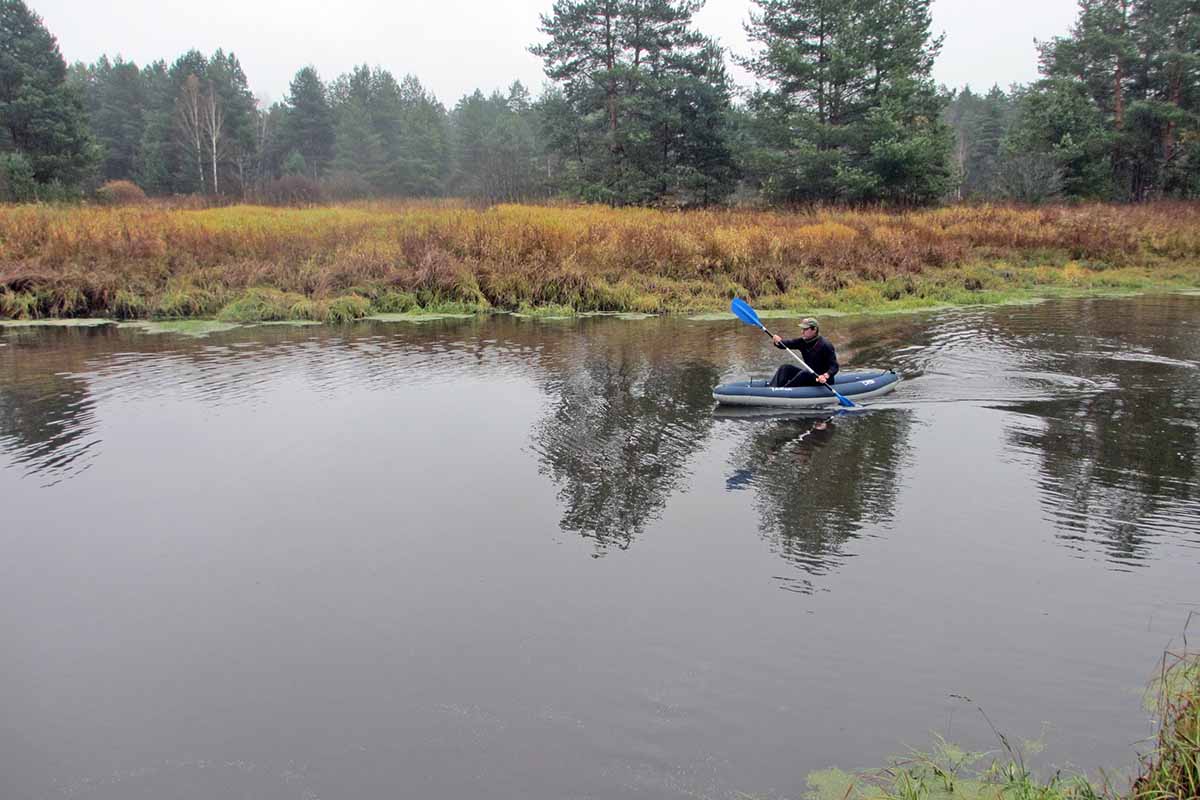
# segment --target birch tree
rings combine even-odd
[[[177,126],[190,153],[194,157],[201,193],[206,192],[206,179],[203,162],[205,150],[206,125],[205,120],[205,99],[200,80],[195,74],[191,74],[185,80],[176,102],[176,118]]]
[[[225,118],[223,105],[210,82],[202,99],[201,114],[201,120],[203,131],[211,162],[213,193],[219,195],[219,181],[218,177]]]

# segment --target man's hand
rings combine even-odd
[[[778,335],[773,335],[772,338],[773,343],[778,346],[782,344],[782,337]]]
[[[822,384],[826,384],[829,378],[829,373],[822,373],[824,374],[817,375],[815,379],[818,383]]]

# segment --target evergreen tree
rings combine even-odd
[[[613,203],[698,202],[719,200],[731,191],[732,157],[717,153],[723,146],[730,91],[717,47],[691,27],[692,17],[702,4],[697,0],[557,0],[550,14],[541,16],[541,30],[549,40],[530,49],[543,60],[546,74],[563,88],[556,110],[569,106],[578,120],[570,141],[551,138],[564,146],[556,155],[563,163],[561,189],[586,199]]]
[[[105,180],[136,180],[140,157],[140,145],[144,131],[146,106],[141,71],[134,63],[125,61],[119,57],[113,62],[103,55],[94,65],[77,64],[72,68],[73,80],[82,93],[90,130],[96,142],[100,159],[100,179]]]
[[[450,169],[450,145],[446,110],[433,95],[426,91],[415,76],[407,75],[399,86],[399,136],[394,157],[397,164],[398,189],[400,194],[408,196],[428,196],[442,193]]]
[[[375,131],[366,101],[357,97],[351,97],[339,105],[337,117],[334,170],[362,180],[376,192],[383,182],[384,153],[381,138]]]
[[[493,108],[495,97],[490,102],[479,89],[470,95],[464,96],[455,107],[451,115],[451,123],[453,135],[453,160],[454,164],[451,187],[455,194],[472,197],[487,197],[488,193],[486,143],[489,132],[500,112]]]
[[[334,159],[335,127],[333,111],[328,99],[326,88],[315,69],[309,65],[297,72],[291,83],[280,136],[285,150],[298,152],[304,159],[309,177],[319,178]]]
[[[1086,87],[1082,83],[1064,79],[1047,79],[1015,95],[1016,115],[1005,142],[1006,154],[1042,155],[1051,157],[1061,176],[1061,191],[1071,198],[1109,198],[1112,192],[1112,132],[1105,125],[1103,115],[1087,95]],[[1040,161],[1031,161],[1037,168],[1041,171]],[[1020,199],[1050,199],[1051,195],[1044,198],[1025,197]]]
[[[1142,168],[1135,176],[1131,194],[1138,198],[1165,195],[1185,195],[1200,177],[1200,163],[1194,158],[1196,141],[1200,136],[1200,5],[1194,0],[1140,0],[1132,5],[1131,24],[1138,51],[1141,56],[1137,100],[1129,109],[1132,121],[1129,146]]]
[[[335,166],[339,171],[348,172],[366,181],[377,194],[402,196],[439,194],[449,170],[449,144],[444,109],[413,75],[398,83],[389,71],[363,65],[336,79],[331,90],[337,121]]]
[[[757,178],[767,195],[777,200],[802,201],[837,199],[852,201],[930,202],[942,196],[950,186],[951,133],[940,118],[944,100],[934,88],[929,74],[942,40],[930,36],[930,0],[754,0],[759,9],[752,14],[747,32],[762,48],[743,63],[772,87],[753,96],[751,106],[758,117],[752,131],[755,144],[746,155],[747,170]]]
[[[494,201],[512,201],[531,198],[543,192],[539,166],[541,151],[537,138],[535,112],[527,91],[522,84],[516,82],[510,86],[507,96],[497,91],[488,99],[479,90],[461,99],[450,118],[453,135],[454,169],[450,185],[456,194]]]
[[[997,191],[997,182],[1003,157],[1003,145],[1012,117],[1010,98],[997,86],[993,86],[984,99],[976,122],[969,153],[970,172],[967,183],[970,196],[993,197]]]
[[[1031,91],[1048,95],[1040,104],[1054,106],[1070,94],[1076,107],[1083,97],[1098,125],[1087,124],[1090,139],[1085,142],[1073,135],[1070,147],[1040,151],[1057,159],[1069,194],[1084,192],[1083,196],[1139,200],[1167,194],[1190,196],[1200,175],[1200,167],[1189,145],[1200,133],[1200,6],[1193,0],[1080,0],[1079,16],[1069,35],[1041,45],[1041,67],[1044,77]],[[1081,148],[1094,157],[1101,141],[1107,149],[1103,157],[1109,173],[1105,182],[1095,177],[1096,162],[1077,156]],[[1027,128],[1040,118],[1047,126],[1039,138],[1052,143],[1054,122],[1036,114],[1025,122]]]
[[[1000,196],[999,175],[1005,157],[1003,145],[1012,121],[1013,105],[1011,98],[998,86],[994,86],[985,96],[977,95],[967,86],[952,98],[943,115],[945,120],[955,134],[954,159],[957,185],[954,194],[955,199],[978,198],[994,198]]]
[[[283,133],[286,123],[288,110],[282,103],[273,103],[267,108],[257,108],[256,113],[255,149],[256,153],[255,180],[260,189],[265,183],[286,173],[285,165],[292,152],[299,152],[290,149]],[[310,174],[306,161],[304,174]],[[332,162],[333,154],[331,149],[329,162]]]
[[[174,83],[164,61],[160,60],[143,67],[141,71],[141,82],[144,96],[143,131],[137,149],[140,154],[135,172],[135,180],[147,193],[163,195],[175,191],[181,182],[178,170],[180,156],[176,141],[175,127],[173,123],[175,91]]]
[[[0,151],[14,151],[27,160],[34,179],[39,185],[57,181],[68,186],[77,185],[88,176],[99,155],[87,129],[82,95],[77,87],[67,83],[67,69],[55,39],[45,27],[41,19],[20,0],[0,0]]]

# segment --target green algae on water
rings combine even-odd
[[[420,323],[450,319],[469,319],[475,316],[474,314],[458,313],[437,313],[403,312],[401,313],[382,313],[370,315],[362,318],[362,320],[389,323],[408,322],[406,323]]]
[[[0,320],[0,327],[48,327],[71,328],[99,327],[116,324],[114,320],[101,318],[51,318],[47,319],[15,320]]]
[[[320,321],[296,319],[298,320],[282,320],[261,322],[252,324],[258,327],[305,327],[318,326],[326,324]]]
[[[243,326],[239,324],[214,320],[202,320],[137,321],[121,323],[118,327],[135,329],[144,333],[154,335],[170,333],[194,337],[204,337],[214,333],[218,333],[236,329]]]

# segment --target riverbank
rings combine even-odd
[[[1117,772],[1098,774],[1099,782],[1082,775],[1066,775],[1058,771],[1045,778],[1039,778],[1028,764],[1029,749],[1038,750],[1038,743],[1016,743],[996,730],[997,750],[990,753],[967,751],[938,737],[929,752],[912,752],[880,770],[851,773],[834,768],[809,775],[810,800],[1001,800],[1009,797],[1042,800],[1186,800],[1200,797],[1200,660],[1195,653],[1168,653],[1163,659],[1161,672],[1149,691],[1146,706],[1160,725],[1156,736],[1140,759],[1133,777],[1122,784]]]
[[[0,206],[0,319],[107,317],[117,319],[217,319],[228,322],[287,320],[342,322],[382,313],[480,313],[503,310],[551,316],[587,312],[694,313],[727,309],[730,297],[748,297],[759,309],[860,313],[1001,302],[1063,295],[1176,291],[1200,288],[1200,204],[1165,203],[1134,207],[1098,205],[1037,208],[966,206],[899,213],[835,210],[795,212],[729,210],[680,212],[596,207],[502,205],[480,210],[451,202],[379,202],[299,209],[242,206],[190,211],[149,205],[118,208],[27,206]]]

